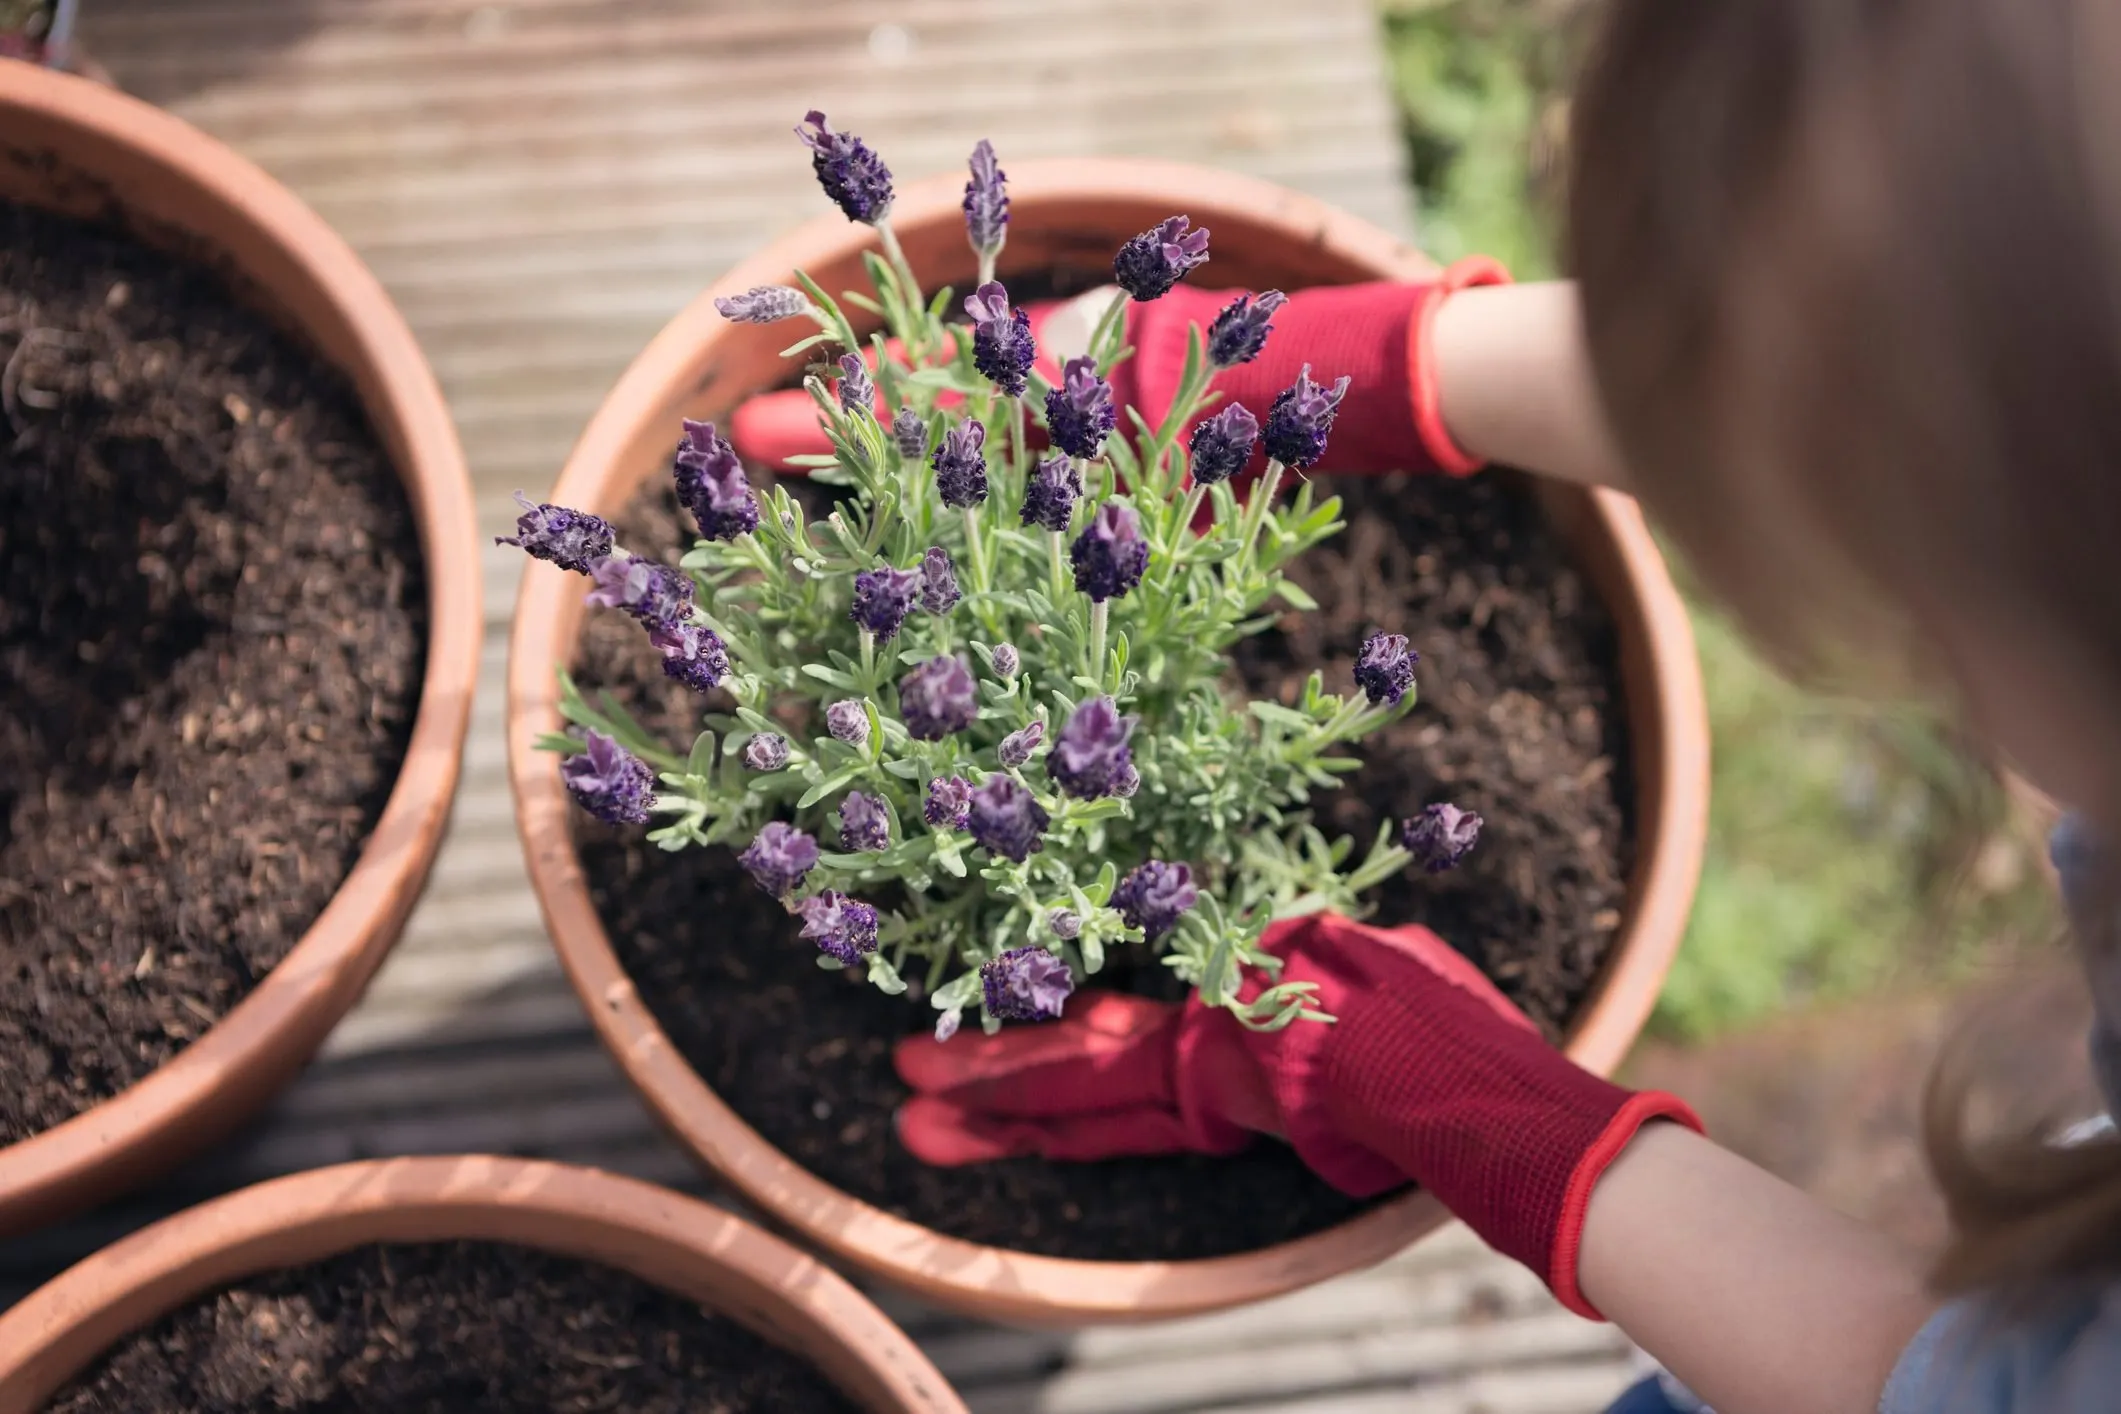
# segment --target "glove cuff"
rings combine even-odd
[[[1439,310],[1450,295],[1469,287],[1511,284],[1511,276],[1501,263],[1486,256],[1464,258],[1448,267],[1437,281],[1426,288],[1407,331],[1408,346],[1406,359],[1414,425],[1422,445],[1432,462],[1445,476],[1464,477],[1485,468],[1487,462],[1462,449],[1451,435],[1443,417],[1441,381],[1434,350],[1433,328]]]
[[[1631,1095],[1583,1154],[1571,1172],[1553,1234],[1549,1270],[1543,1274],[1556,1298],[1573,1313],[1596,1322],[1606,1319],[1583,1295],[1577,1273],[1584,1224],[1595,1187],[1609,1166],[1620,1156],[1645,1124],[1659,1120],[1679,1123],[1699,1134],[1705,1131],[1701,1119],[1685,1102],[1665,1092],[1647,1091]]]

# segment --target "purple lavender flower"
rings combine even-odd
[[[888,848],[890,841],[890,817],[882,798],[858,791],[850,791],[841,803],[839,810],[841,851],[848,853],[880,852]]]
[[[1354,667],[1354,679],[1373,705],[1399,705],[1413,685],[1414,669],[1420,655],[1410,650],[1406,636],[1379,632],[1368,636],[1361,646]]]
[[[653,622],[648,625],[649,642],[662,654],[664,675],[698,692],[711,692],[731,670],[725,644],[711,628],[690,622]]]
[[[1006,1021],[1037,1021],[1057,1019],[1075,985],[1066,963],[1040,946],[1028,945],[1008,951],[982,964],[980,971],[985,1009],[990,1015]]]
[[[994,648],[992,655],[992,668],[1003,679],[1013,679],[1020,669],[1020,656],[1017,649],[1011,644],[1005,643]]]
[[[1328,389],[1322,389],[1310,380],[1310,365],[1305,364],[1296,382],[1274,399],[1266,424],[1264,438],[1268,455],[1288,467],[1301,469],[1311,466],[1323,456],[1339,406],[1352,380],[1343,375]]]
[[[590,814],[610,825],[646,823],[655,794],[655,776],[650,767],[607,735],[589,729],[584,733],[585,751],[564,758],[560,768],[562,780],[573,799]]]
[[[1441,873],[1454,868],[1472,850],[1478,839],[1483,823],[1481,815],[1447,803],[1430,804],[1418,815],[1403,822],[1400,837],[1401,843],[1429,873]]]
[[[1115,282],[1137,301],[1150,301],[1165,295],[1187,272],[1208,261],[1209,232],[1204,228],[1192,229],[1186,216],[1175,216],[1125,242],[1115,258],[1113,268]]]
[[[873,906],[835,890],[825,890],[796,904],[796,912],[805,920],[800,936],[815,942],[820,952],[852,967],[877,950],[878,912]]]
[[[795,132],[812,151],[813,169],[825,194],[853,221],[874,225],[886,218],[893,198],[892,175],[882,159],[859,138],[849,133],[833,133],[823,113],[813,110],[807,113],[803,124]]]
[[[1082,918],[1075,910],[1067,908],[1058,908],[1049,912],[1046,919],[1048,927],[1055,936],[1064,941],[1072,941],[1079,938],[1083,924]]]
[[[1116,502],[1107,502],[1098,509],[1085,531],[1075,541],[1071,552],[1076,588],[1098,603],[1125,595],[1140,583],[1149,558],[1149,547],[1142,535],[1136,512]]]
[[[1286,302],[1286,296],[1280,291],[1270,290],[1255,296],[1241,294],[1219,313],[1208,331],[1206,345],[1210,361],[1218,368],[1229,368],[1251,361],[1259,355],[1272,328],[1270,320]]]
[[[921,588],[921,571],[884,567],[855,574],[850,617],[880,643],[887,642],[894,637],[908,615]]]
[[[892,436],[902,456],[908,460],[917,460],[924,455],[927,445],[928,428],[925,419],[908,406],[899,410],[892,423]]]
[[[1006,736],[998,746],[998,758],[1001,765],[1008,769],[1018,768],[1027,763],[1044,740],[1046,726],[1043,720],[1034,721],[1025,727]]]
[[[1211,485],[1226,481],[1241,471],[1250,460],[1258,440],[1259,426],[1253,414],[1242,405],[1233,403],[1195,426],[1189,442],[1192,476],[1198,484]]]
[[[739,857],[739,863],[765,893],[776,898],[784,898],[800,886],[820,857],[815,837],[782,822],[774,821],[765,825]]]
[[[938,490],[944,503],[953,508],[969,508],[983,503],[988,493],[987,467],[983,452],[985,428],[979,421],[970,419],[949,428],[931,457]]]
[[[939,741],[970,726],[977,716],[978,704],[977,685],[965,661],[953,655],[942,655],[920,663],[899,680],[900,718],[915,740]]]
[[[1006,189],[1006,175],[1000,167],[991,143],[983,138],[974,148],[969,159],[970,179],[965,186],[963,212],[971,248],[984,256],[991,257],[999,252],[1005,243],[1009,218],[1009,200]]]
[[[875,402],[875,388],[864,361],[859,354],[850,353],[841,356],[838,362],[841,374],[837,387],[837,397],[842,410],[850,415],[854,415],[870,412]]]
[[[994,775],[973,790],[966,827],[976,843],[996,855],[1020,863],[1042,848],[1041,836],[1051,821],[1031,792],[1006,775]]]
[[[1117,798],[1130,799],[1138,793],[1141,785],[1141,778],[1138,770],[1130,761],[1119,769],[1114,782],[1112,793]]]
[[[716,298],[714,302],[718,311],[731,322],[762,325],[781,321],[808,312],[812,307],[808,298],[801,290],[786,286],[767,285],[755,287],[734,296]]]
[[[866,705],[862,700],[846,699],[832,704],[827,708],[826,715],[829,734],[834,738],[849,745],[859,746],[867,741],[870,728]]]
[[[927,823],[935,828],[951,830],[964,828],[970,812],[972,787],[964,778],[952,776],[931,779],[925,800],[923,814]]]
[[[1036,347],[1026,310],[1011,308],[1005,287],[998,282],[988,282],[965,300],[964,308],[974,321],[974,364],[1006,396],[1019,397],[1027,390],[1027,377],[1036,359]]]
[[[1045,403],[1051,441],[1070,456],[1087,460],[1098,456],[1106,436],[1116,427],[1116,416],[1111,385],[1098,374],[1096,359],[1085,356],[1068,359],[1063,369],[1063,384],[1048,391]]]
[[[596,563],[610,556],[615,536],[609,523],[596,516],[557,505],[533,503],[520,489],[513,494],[523,513],[518,518],[514,537],[496,537],[496,543],[518,547],[535,558],[544,560],[570,571],[587,574]]]
[[[934,615],[946,614],[961,600],[962,596],[951,558],[943,547],[937,546],[926,550],[922,561],[920,597],[923,608]]]
[[[951,1008],[942,1012],[938,1018],[934,1031],[934,1038],[937,1043],[947,1042],[959,1031],[962,1020],[962,1008]]]
[[[756,529],[760,514],[757,500],[745,476],[741,460],[732,445],[718,434],[715,425],[686,419],[683,424],[684,434],[674,462],[674,480],[679,500],[692,513],[705,539],[728,541]]]
[[[1045,760],[1048,772],[1064,793],[1079,799],[1096,799],[1116,794],[1121,775],[1133,764],[1129,741],[1139,719],[1120,714],[1112,697],[1095,697],[1079,704],[1057,735],[1054,747]]]
[[[645,559],[613,554],[598,562],[590,571],[595,586],[585,598],[590,605],[620,609],[647,626],[681,624],[688,618],[693,608],[694,583],[688,574]]]
[[[1189,865],[1150,860],[1137,867],[1122,880],[1112,896],[1112,905],[1119,910],[1128,926],[1142,930],[1151,941],[1172,930],[1182,915],[1196,905],[1198,894]]]
[[[753,736],[744,746],[741,759],[744,765],[751,770],[764,773],[777,772],[786,766],[790,755],[788,741],[778,733],[765,732]]]
[[[1052,455],[1038,462],[1028,478],[1020,516],[1022,525],[1041,527],[1058,535],[1069,529],[1076,503],[1084,490],[1079,472],[1067,455]]]

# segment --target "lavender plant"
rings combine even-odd
[[[634,616],[668,676],[701,694],[704,729],[682,756],[649,737],[607,694],[593,702],[563,678],[562,710],[580,732],[546,738],[578,803],[605,822],[660,821],[649,837],[666,849],[729,848],[759,887],[786,906],[826,969],[861,968],[882,991],[926,997],[944,1039],[974,1010],[984,1027],[1060,1016],[1078,979],[1098,973],[1118,945],[1147,947],[1201,995],[1259,1030],[1330,1018],[1260,945],[1271,922],[1329,908],[1359,917],[1365,892],[1411,866],[1449,868],[1473,845],[1479,817],[1442,805],[1382,831],[1358,860],[1352,839],[1327,839],[1306,808],[1359,764],[1348,747],[1411,709],[1414,655],[1403,637],[1375,634],[1347,670],[1355,691],[1337,693],[1315,672],[1294,704],[1238,700],[1225,677],[1230,650],[1282,611],[1316,608],[1285,570],[1341,527],[1339,502],[1281,482],[1322,455],[1347,379],[1321,386],[1306,373],[1261,416],[1234,404],[1201,421],[1184,446],[1178,434],[1217,401],[1215,374],[1259,354],[1283,296],[1240,297],[1191,341],[1176,398],[1159,420],[1114,405],[1110,374],[1123,359],[1124,301],[1114,300],[1084,356],[1067,359],[1057,387],[1039,375],[1030,320],[992,273],[1010,221],[1004,176],[988,143],[973,150],[963,212],[982,280],[952,321],[953,293],[924,294],[890,233],[891,172],[874,150],[813,112],[799,131],[827,196],[880,234],[883,252],[866,257],[872,289],[835,299],[806,277],[718,301],[732,321],[814,325],[785,352],[819,358],[802,379],[832,450],[802,463],[847,495],[816,523],[784,487],[754,492],[733,449],[712,424],[685,422],[672,466],[676,491],[701,532],[677,570],[626,554],[597,516],[528,501],[511,544],[591,579],[590,602]],[[1209,233],[1177,215],[1123,245],[1113,275],[1131,299],[1157,299],[1209,258]],[[1241,502],[1231,482],[1263,442],[1270,455],[1261,484]],[[867,344],[854,331],[849,306],[882,323]],[[1267,974],[1255,996],[1240,998],[1247,968]]]

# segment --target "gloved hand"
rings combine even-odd
[[[1249,1031],[1226,1009],[1191,1001],[1182,1007],[1109,992],[1080,993],[1059,1022],[937,1041],[922,1035],[900,1043],[894,1058],[901,1077],[916,1093],[900,1111],[899,1132],[908,1149],[929,1164],[958,1165],[1024,1154],[1065,1161],[1184,1151],[1233,1154],[1261,1135],[1281,1136],[1325,1181],[1358,1198],[1417,1181],[1496,1249],[1530,1266],[1573,1311],[1597,1319],[1576,1283],[1577,1251],[1593,1185],[1646,1121],[1668,1118],[1700,1131],[1700,1121],[1682,1101],[1658,1092],[1632,1093],[1588,1073],[1553,1049],[1463,956],[1420,926],[1381,930],[1329,915],[1277,923],[1263,945],[1285,963],[1280,981],[1312,981],[1332,1023],[1297,1022],[1274,1034]],[[1252,978],[1245,999],[1266,983]]]
[[[1435,310],[1447,295],[1467,286],[1508,282],[1500,264],[1477,258],[1459,262],[1426,284],[1377,283],[1299,290],[1276,314],[1264,350],[1254,361],[1220,373],[1213,386],[1227,401],[1243,404],[1263,421],[1273,400],[1308,363],[1322,383],[1346,374],[1352,381],[1318,474],[1371,474],[1398,471],[1469,474],[1482,464],[1454,444],[1443,424],[1429,334]],[[1154,426],[1168,409],[1183,370],[1189,325],[1207,327],[1238,292],[1203,290],[1182,284],[1158,300],[1128,305],[1125,340],[1136,352],[1112,372],[1115,402],[1136,407]],[[809,399],[798,389],[761,395],[736,408],[728,434],[741,455],[777,470],[797,455],[830,452]],[[1065,302],[1027,306],[1040,356],[1036,367],[1049,383],[1058,383],[1060,362],[1084,351],[1103,303],[1119,293],[1110,289]],[[1263,469],[1264,455],[1257,452],[1245,482]]]

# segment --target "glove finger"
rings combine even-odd
[[[894,1062],[901,1079],[919,1094],[941,1097],[994,1115],[1032,1118],[1105,1111],[1136,1105],[1169,1105],[1173,1091],[1170,1074],[1173,1041],[1180,1013],[1176,1007],[1124,994],[1092,993],[1076,999],[1067,1018],[1051,1024],[1009,1026],[994,1035],[961,1034],[944,1043],[923,1034],[903,1039],[894,1050]]]
[[[1537,1035],[1537,1025],[1505,997],[1471,960],[1430,930],[1418,925],[1378,928],[1334,915],[1321,914],[1272,925],[1261,941],[1266,950],[1287,958],[1300,953],[1323,970],[1349,974],[1350,985],[1359,988],[1390,986],[1394,962],[1414,961],[1432,976],[1469,994],[1511,1025]]]
[[[898,1131],[906,1148],[925,1163],[952,1167],[1027,1155],[1067,1163],[1185,1152],[1235,1153],[1251,1136],[1237,1135],[1233,1147],[1211,1148],[1199,1144],[1176,1114],[1153,1106],[1035,1120],[999,1117],[933,1097],[917,1097],[906,1102],[898,1114]]]
[[[804,474],[806,469],[787,465],[793,457],[830,454],[833,448],[818,421],[818,411],[808,394],[797,388],[759,395],[739,405],[730,417],[728,434],[732,445],[746,462],[759,464],[784,474]]]

